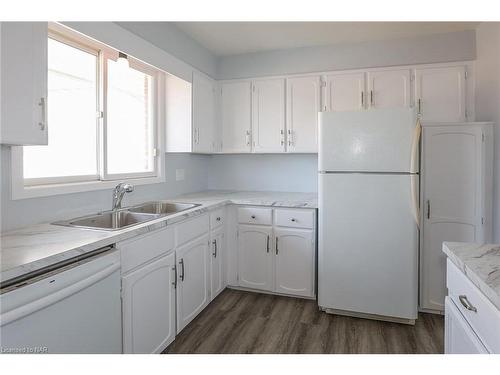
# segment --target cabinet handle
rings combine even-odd
[[[43,131],[46,129],[47,118],[46,101],[45,97],[41,97],[40,100],[40,102],[38,103],[41,108],[41,120],[38,124],[42,132]]]
[[[292,133],[291,129],[288,129],[287,133],[288,137],[288,146],[292,146],[293,141],[292,137]]]
[[[216,220],[217,221],[221,221],[221,217],[217,217]]]
[[[178,267],[174,266],[173,265],[172,270],[174,273],[174,282],[173,280],[172,284],[175,290],[177,286],[177,268]]]
[[[257,217],[255,215],[251,215],[251,218],[254,219]]]
[[[282,147],[284,144],[284,131],[282,128],[280,131],[281,141],[280,143]]]
[[[217,258],[217,240],[216,239],[212,241],[214,242],[212,242],[214,246],[214,252],[212,254],[214,258]]]
[[[419,98],[417,102],[418,104],[418,113],[416,114],[421,115],[422,113],[422,100]]]
[[[276,240],[275,245],[275,250],[277,256],[279,252],[278,247],[278,237],[276,237],[275,242]]]
[[[182,274],[179,275],[179,279],[182,281],[184,281],[185,277],[184,261],[182,258],[179,262],[180,266],[181,266]]]
[[[430,200],[427,200],[426,202],[427,210],[427,219],[431,219],[430,218],[431,211]]]
[[[267,235],[267,243],[266,248],[268,254],[270,250],[270,237],[271,236]]]
[[[246,145],[249,146],[250,146],[250,132],[248,129],[246,132]]]
[[[477,308],[475,307],[470,303],[465,295],[459,295],[459,300],[461,303],[467,310],[472,311],[477,313]]]
[[[364,105],[364,91],[361,91],[361,106],[363,109]]]
[[[294,222],[298,221],[294,218],[291,218],[292,223],[293,222]]]
[[[374,99],[373,90],[370,90],[370,102],[371,106],[374,106]]]

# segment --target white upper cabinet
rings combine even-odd
[[[367,104],[369,108],[391,108],[410,107],[410,69],[403,69],[401,70],[391,70],[371,71],[367,73],[367,81],[368,85],[367,98]]]
[[[260,80],[254,81],[252,88],[252,133],[253,151],[263,153],[283,152],[285,149],[285,79],[272,79],[270,80]]]
[[[47,56],[48,34],[48,22],[2,22],[1,27],[1,121],[0,143],[15,145],[48,145],[47,102],[48,98],[47,87],[47,75],[48,63]]]
[[[343,73],[328,75],[325,76],[326,86],[326,111],[347,111],[360,110],[366,108],[366,98],[364,78],[364,72],[359,73]]]
[[[166,152],[193,152],[192,111],[192,83],[172,75],[166,75],[166,81],[165,99],[166,105],[166,122],[165,126],[166,148]]]
[[[318,112],[321,111],[321,80],[320,76],[307,76],[303,77],[287,78],[287,96],[286,115],[287,137],[287,151],[299,153],[316,153],[318,149],[318,144],[317,140],[318,134]]]
[[[221,84],[221,107],[222,137],[222,146],[223,152],[230,153],[246,153],[251,151],[251,81],[238,81],[236,82],[225,82]]]
[[[426,122],[462,122],[466,121],[466,70],[465,66],[454,66],[450,67],[445,67],[416,69],[415,98],[417,109],[422,114],[422,120]]]
[[[215,112],[216,107],[215,102],[215,81],[199,73],[194,72],[193,75],[193,91],[192,98],[193,102],[192,107],[193,115],[193,152],[204,153],[210,153],[218,151],[220,142],[217,142],[217,138]]]

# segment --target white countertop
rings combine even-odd
[[[500,244],[481,244],[450,242],[443,242],[443,251],[449,258],[488,299],[500,310]]]
[[[91,230],[53,225],[49,223],[36,225],[4,233],[1,236],[0,261],[0,281],[2,282],[72,258],[108,245],[173,224],[226,204],[254,205],[280,207],[317,208],[317,193],[269,192],[233,191],[204,191],[198,193],[188,194],[165,200],[201,204],[201,206],[166,217],[160,218],[121,230],[113,231]]]

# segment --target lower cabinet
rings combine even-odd
[[[169,255],[164,256],[129,273],[122,277],[123,339],[123,353],[158,353],[165,349],[174,339],[176,334],[175,323],[175,253],[171,251]]]
[[[238,265],[239,285],[243,287],[271,291],[274,289],[273,280],[273,255],[271,252],[272,230],[272,226],[248,225],[239,225],[238,230]]]
[[[275,270],[275,292],[309,297],[314,296],[314,271],[315,267],[314,260],[314,235],[312,230],[281,228],[276,228],[274,232],[275,234],[275,253],[276,257]]]
[[[177,334],[198,315],[210,301],[210,268],[209,249],[208,245],[210,237],[206,234],[177,248],[176,252],[177,270]]]
[[[220,227],[220,228],[211,232],[211,240],[210,244],[211,248],[211,260],[210,264],[211,270],[210,274],[211,278],[211,299],[213,300],[225,287],[225,261],[224,261],[226,252],[225,239],[225,234],[224,227]]]
[[[487,354],[488,352],[465,319],[455,305],[451,298],[446,297],[445,302],[445,354]]]

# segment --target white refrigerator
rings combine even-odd
[[[319,307],[328,312],[412,324],[417,317],[418,281],[418,225],[419,221],[418,200],[419,173],[418,157],[420,126],[414,111],[410,109],[382,109],[351,112],[320,112],[319,117],[319,217],[318,299]]]

